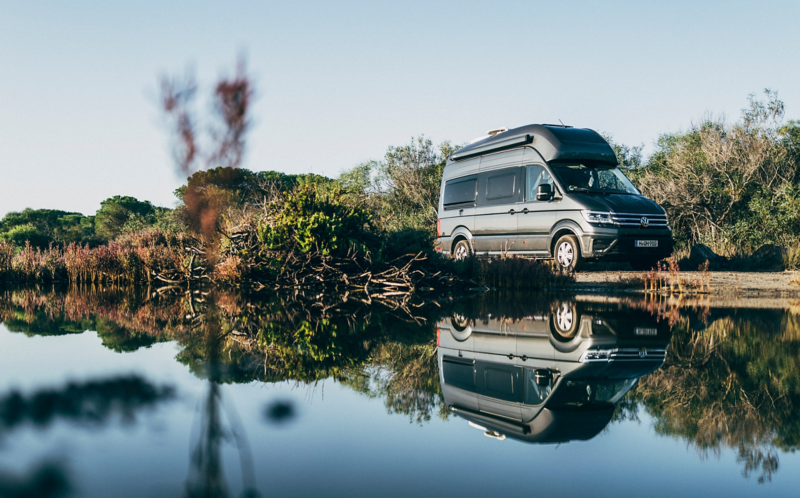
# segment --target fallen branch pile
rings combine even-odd
[[[283,289],[317,287],[335,287],[343,289],[361,289],[368,295],[378,293],[385,297],[406,295],[416,292],[450,290],[461,291],[484,288],[480,283],[444,272],[434,267],[424,253],[407,254],[386,262],[374,263],[367,258],[351,252],[345,257],[335,257],[313,251],[305,254],[290,253],[283,261],[274,278],[269,280],[255,279],[253,283],[260,288]]]

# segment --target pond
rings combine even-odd
[[[0,288],[0,496],[471,496],[508,494],[566,496],[795,495],[800,483],[800,416],[800,308],[789,305],[761,308],[714,305],[709,301],[616,296],[486,293],[469,297],[408,300],[351,295],[267,294],[170,292],[85,286]]]

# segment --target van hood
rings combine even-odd
[[[611,211],[617,213],[645,214],[656,215],[662,215],[666,213],[657,203],[641,195],[584,193],[570,192],[569,195],[582,204],[588,209],[594,211]]]

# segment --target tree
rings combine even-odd
[[[101,207],[97,212],[95,216],[95,229],[96,233],[110,240],[121,234],[124,226],[130,220],[132,216],[139,216],[151,220],[156,213],[156,208],[148,201],[140,201],[134,197],[117,195],[101,202]]]
[[[766,101],[761,101],[751,95],[739,121],[731,125],[721,118],[708,118],[685,133],[662,135],[658,140],[656,152],[649,158],[645,167],[634,171],[631,176],[644,195],[656,201],[666,209],[677,238],[685,241],[710,243],[718,246],[740,241],[748,230],[732,230],[737,223],[754,219],[750,201],[761,194],[770,198],[786,185],[796,183],[798,174],[797,141],[793,139],[793,128],[781,126],[785,108],[776,93],[766,89]]]
[[[10,212],[0,222],[0,238],[13,242],[16,246],[22,246],[27,240],[34,247],[45,248],[51,243],[61,244],[73,242],[94,242],[95,236],[93,222],[93,216],[86,217],[79,213],[75,213],[58,210],[42,209],[35,210],[28,208],[20,212]]]

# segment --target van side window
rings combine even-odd
[[[444,192],[443,204],[445,209],[459,207],[474,204],[476,200],[477,190],[477,176],[473,176],[451,180],[446,182]]]
[[[486,200],[496,200],[508,198],[513,198],[515,191],[515,186],[516,174],[512,172],[491,176],[487,180]]]
[[[539,185],[546,184],[550,184],[552,188],[553,181],[548,171],[541,166],[535,165],[527,166],[526,177],[526,195],[525,199],[528,201],[535,201]]]

